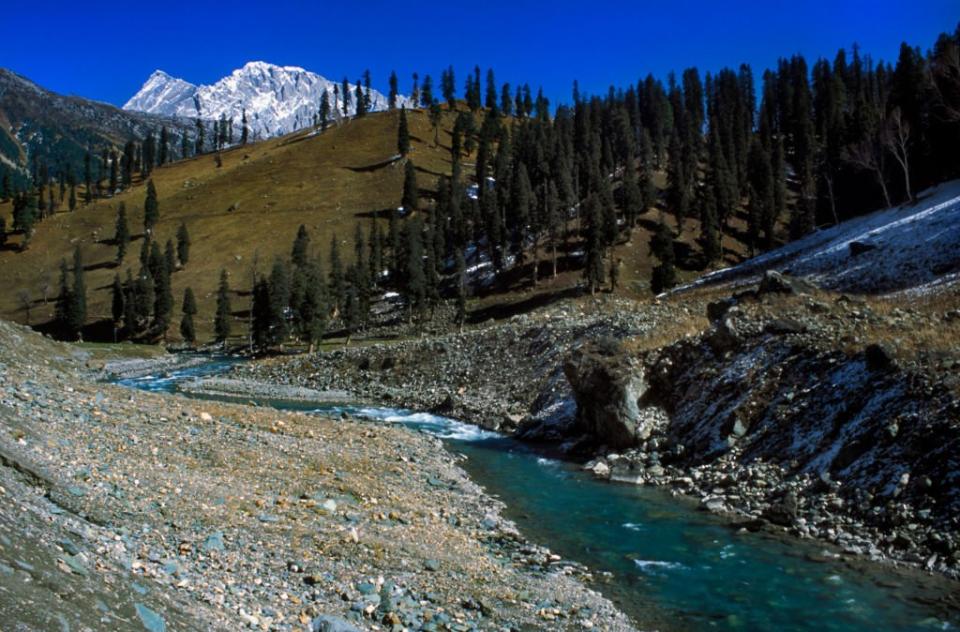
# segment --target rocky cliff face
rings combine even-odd
[[[642,355],[626,375],[618,373],[610,385],[645,379],[649,385],[637,410],[611,407],[620,399],[606,392],[607,406],[595,410],[616,413],[623,428],[646,415],[665,415],[665,422],[653,425],[649,436],[637,435],[633,447],[615,455],[608,450],[623,447],[613,421],[594,428],[595,441],[607,444],[606,456],[587,464],[596,474],[622,481],[674,486],[699,499],[710,511],[732,511],[759,524],[774,523],[799,535],[828,539],[852,552],[907,560],[950,575],[960,573],[960,404],[955,358],[938,355],[930,364],[902,361],[890,347],[856,334],[899,322],[903,329],[922,324],[907,313],[885,318],[857,300],[841,296],[831,303],[804,294],[804,286],[788,278],[770,276],[760,289],[711,305],[712,327],[700,335]],[[619,372],[626,364],[609,356],[590,375]],[[946,337],[957,324],[951,311],[938,315]],[[578,399],[582,411],[596,404]]]

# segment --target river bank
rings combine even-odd
[[[842,295],[830,295],[787,285],[763,295],[742,297],[738,307],[722,294],[650,305],[625,302],[570,302],[457,334],[338,350],[316,355],[274,359],[234,369],[233,378],[322,390],[353,387],[354,396],[364,401],[438,412],[552,446],[587,464],[600,478],[667,488],[753,530],[762,529],[835,545],[842,556],[925,569],[955,579],[960,568],[957,486],[949,482],[959,468],[949,448],[960,436],[950,411],[956,405],[957,365],[951,355],[906,340],[940,318],[949,324],[951,311],[899,310]],[[668,375],[684,387],[671,396],[700,407],[680,410],[672,404],[653,402],[640,408],[650,423],[649,434],[632,449],[619,449],[583,435],[576,418],[576,399],[562,368],[573,347],[603,337],[621,340],[638,371]],[[875,370],[864,349],[877,340],[900,340],[901,345]],[[888,435],[883,455],[866,454],[864,440],[879,433]],[[709,320],[707,303],[719,297],[720,314],[735,320]],[[931,440],[939,442],[936,459],[917,459]],[[802,428],[810,435],[790,449],[791,428]],[[869,380],[878,385],[878,406],[856,393],[870,393]],[[780,380],[782,363],[794,367],[795,377]],[[818,384],[833,389],[829,395],[808,387]],[[690,375],[668,368],[680,361]],[[926,427],[909,420],[929,418]],[[837,390],[846,380],[853,391]]]
[[[390,426],[140,392],[91,381],[86,354],[73,347],[50,342],[25,329],[0,323],[0,421],[3,425],[0,476],[0,570],[5,578],[0,596],[0,618],[29,631],[56,627],[130,629],[228,629],[301,630],[332,616],[363,629],[493,629],[514,628],[634,630],[634,624],[582,581],[590,578],[583,568],[525,540],[502,514],[503,504],[487,496],[433,437]]]

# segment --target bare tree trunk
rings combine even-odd
[[[886,186],[882,171],[880,169],[876,169],[875,172],[879,184],[882,190],[883,195],[885,202],[887,208],[891,208],[893,205]]]

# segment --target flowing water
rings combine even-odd
[[[779,630],[956,630],[960,616],[935,603],[957,584],[911,572],[900,573],[874,564],[824,561],[821,545],[736,531],[727,524],[660,490],[595,481],[566,462],[555,460],[519,442],[458,421],[426,413],[387,408],[262,401],[261,405],[332,415],[344,412],[376,422],[399,424],[443,438],[449,450],[467,455],[464,467],[477,482],[507,503],[507,514],[533,540],[596,571],[609,571],[614,577],[599,589],[639,621],[662,629]],[[175,392],[179,382],[225,371],[235,360],[215,359],[202,365],[165,374],[117,381],[124,385],[145,390]]]

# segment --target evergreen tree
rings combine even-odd
[[[346,77],[342,81],[342,87],[341,91],[343,103],[342,106],[344,118],[349,115],[349,107],[351,103],[351,93],[349,83]]]
[[[321,100],[319,114],[321,131],[325,131],[328,126],[331,113],[331,106],[328,92],[324,91]]]
[[[423,226],[421,218],[416,217],[404,223],[403,230],[403,251],[400,287],[408,305],[408,313],[411,320],[415,311],[419,312],[424,307],[427,293],[426,280],[423,262]]]
[[[75,184],[71,183],[69,187],[69,198],[68,207],[70,211],[74,211],[77,205],[76,188]]]
[[[586,260],[583,274],[589,291],[592,295],[600,288],[604,279],[604,256],[602,218],[596,195],[590,195],[583,204],[583,211],[586,222],[585,240]]]
[[[197,118],[195,122],[196,134],[196,141],[195,154],[199,155],[204,152],[205,142],[205,127],[201,119]]]
[[[254,347],[261,350],[265,349],[272,343],[271,332],[270,286],[268,280],[261,276],[254,285],[253,290],[251,312],[252,316],[251,325],[251,334]]]
[[[683,223],[689,212],[689,187],[686,178],[683,149],[681,145],[679,134],[674,133],[671,137],[668,159],[666,200],[669,208],[673,213],[676,219],[678,232],[682,231]]]
[[[432,107],[437,101],[434,97],[432,79],[430,75],[425,75],[419,97],[419,99],[413,98],[414,106],[420,105],[422,107]]]
[[[164,255],[165,265],[169,273],[172,274],[177,268],[177,263],[178,261],[175,248],[172,240],[168,239],[165,245]]]
[[[162,166],[168,162],[170,154],[169,147],[169,134],[166,126],[163,126],[160,134],[160,141],[158,159],[158,165]]]
[[[116,151],[111,150],[110,155],[110,170],[109,183],[111,196],[119,189],[119,166],[118,157]]]
[[[358,118],[364,117],[367,111],[367,100],[363,92],[362,82],[358,80],[355,86],[356,116]]]
[[[85,274],[80,246],[75,247],[73,262],[73,284],[70,294],[70,301],[66,317],[67,330],[72,337],[82,340],[82,331],[86,320],[87,310],[86,301]]]
[[[331,304],[335,311],[339,311],[344,306],[345,292],[345,278],[342,263],[339,252],[339,246],[335,235],[332,235],[329,253],[330,261],[329,284],[329,297]]]
[[[371,285],[374,286],[378,285],[383,271],[383,248],[381,230],[376,215],[372,215],[368,236],[369,254],[369,273]]]
[[[418,209],[419,203],[419,192],[416,175],[416,170],[412,160],[407,160],[405,167],[405,174],[401,204],[406,214],[412,214]]]
[[[61,332],[65,334],[69,331],[69,325],[70,311],[73,304],[72,291],[69,282],[69,269],[66,260],[62,259],[60,265],[60,275],[58,296],[55,305],[54,319]]]
[[[231,333],[231,307],[230,302],[228,276],[226,270],[221,270],[216,302],[216,310],[214,324],[215,335],[217,343],[225,343]]]
[[[675,249],[673,232],[662,218],[657,229],[650,241],[650,251],[659,260],[659,264],[653,268],[651,280],[651,290],[655,295],[675,286],[677,282],[675,267]]]
[[[116,259],[117,262],[122,262],[127,250],[130,240],[130,235],[126,217],[125,204],[120,202],[115,223],[115,229],[114,242],[117,248]]]
[[[321,342],[326,329],[328,308],[325,288],[326,284],[321,264],[319,259],[314,259],[307,264],[304,285],[303,297],[298,309],[298,322],[301,328],[300,335],[309,343],[311,352],[314,346]]]
[[[120,279],[119,274],[115,274],[111,288],[111,313],[114,332],[114,340],[116,343],[117,337],[117,332],[123,320],[125,312],[125,291]]]
[[[389,78],[389,84],[388,107],[391,111],[396,108],[398,97],[398,80],[395,72],[392,70]]]
[[[271,345],[278,344],[282,345],[289,335],[289,324],[287,316],[290,303],[290,275],[286,262],[278,257],[274,262],[269,281],[269,330],[268,339]]]
[[[399,118],[398,135],[398,139],[397,143],[398,153],[402,156],[407,156],[410,150],[410,138],[405,107],[402,106]]]
[[[305,266],[308,260],[310,239],[308,232],[305,225],[301,224],[298,229],[292,248],[291,261],[295,266],[301,267]]]
[[[147,234],[151,233],[159,219],[159,207],[156,189],[151,178],[147,184],[146,198],[144,205],[144,227]]]
[[[188,230],[184,222],[182,222],[178,228],[176,237],[177,239],[177,256],[181,266],[185,266],[189,260],[189,257],[191,242]]]
[[[242,125],[241,138],[241,145],[246,145],[248,141],[249,135],[249,130],[245,107],[242,110],[241,125]],[[324,92],[324,96],[326,96],[326,92]]]
[[[180,332],[183,339],[192,346],[196,341],[196,335],[193,317],[198,313],[195,297],[192,289],[188,287],[184,293],[182,304],[182,317],[180,325]]]

